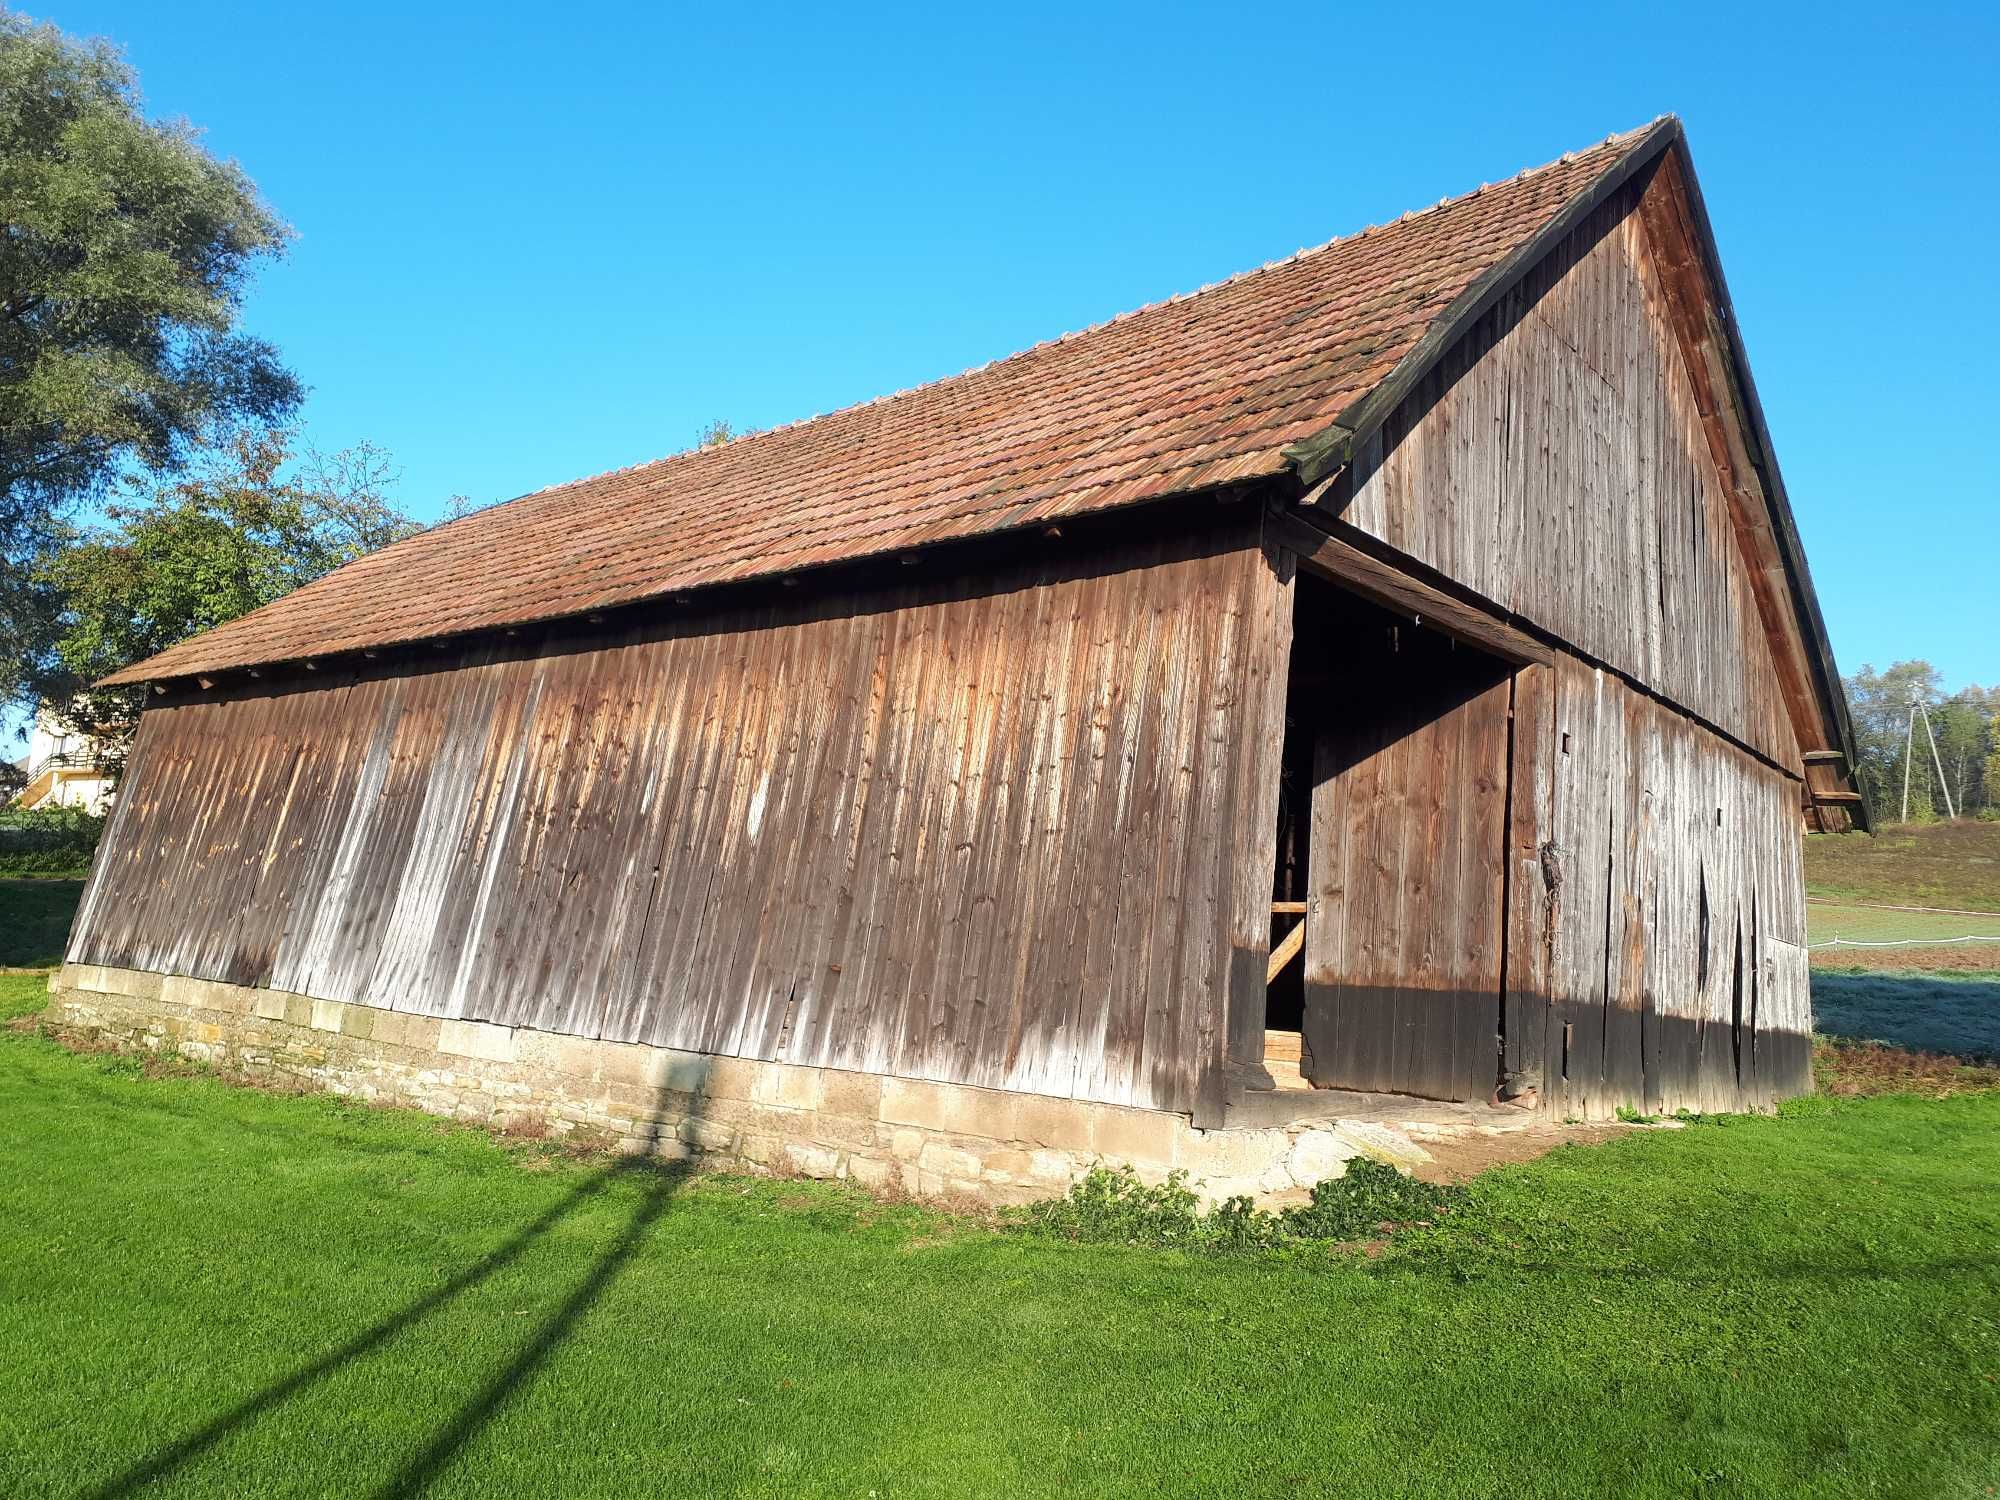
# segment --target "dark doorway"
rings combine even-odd
[[[1303,920],[1303,954],[1274,973],[1267,992],[1268,1046],[1276,1073],[1292,1033],[1300,1035],[1300,1074],[1310,1085],[1464,1099],[1488,1097],[1498,1072],[1511,663],[1376,606],[1319,578],[1298,579],[1281,782],[1273,920],[1273,950]]]

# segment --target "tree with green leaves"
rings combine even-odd
[[[31,683],[67,726],[116,746],[128,736],[142,705],[141,689],[89,691],[94,681],[191,636],[248,613],[335,568],[422,529],[387,498],[395,475],[382,451],[367,444],[329,456],[308,451],[294,463],[285,432],[240,433],[231,444],[204,456],[180,479],[158,482],[132,502],[109,504],[104,525],[74,529],[43,563],[36,577],[63,602],[52,656]]]
[[[1866,666],[1845,680],[1857,745],[1859,783],[1878,822],[1892,822],[1901,815],[1906,774],[1910,820],[1927,821],[1944,815],[1948,805],[1967,817],[2000,807],[2000,785],[1991,776],[1990,763],[2000,752],[2000,691],[1971,686],[1947,697],[1941,674],[1926,660],[1899,661],[1882,673]],[[1912,705],[1919,705],[1912,725]],[[1937,779],[1941,763],[1945,782]]]
[[[186,122],[146,120],[133,72],[108,43],[70,39],[54,28],[0,8],[0,395],[0,700],[22,691],[22,664],[44,643],[55,598],[37,576],[37,557],[53,540],[54,526],[78,503],[101,495],[122,470],[174,474],[219,427],[282,421],[296,408],[301,388],[270,345],[238,327],[243,297],[256,263],[281,253],[290,234],[237,165],[212,157]]]

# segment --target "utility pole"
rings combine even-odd
[[[1911,755],[1913,744],[1913,734],[1917,703],[1913,698],[1909,705],[1909,715],[1906,730],[1905,771],[1903,780],[1901,816],[1899,822],[1907,824],[1909,813],[1909,799],[1911,764]]]
[[[1926,726],[1926,731],[1938,776],[1939,786],[1946,803],[1948,818],[1955,820],[1956,814],[1947,779],[1945,775],[1927,707],[1920,705]]]

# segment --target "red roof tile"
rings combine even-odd
[[[1637,131],[1479,191],[935,383],[818,418],[526,495],[434,529],[355,562],[254,613],[172,647],[106,682],[152,680],[330,654],[572,615],[682,591],[983,534],[1282,471],[1285,446],[1318,433],[1386,376],[1460,293],[1537,232],[1641,139]]]

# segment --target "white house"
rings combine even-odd
[[[28,753],[22,765],[28,781],[14,803],[20,808],[76,807],[100,814],[107,810],[114,790],[114,781],[106,766],[107,756],[96,738],[65,727],[45,708],[38,712],[31,731]]]

